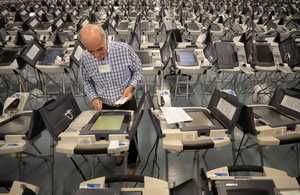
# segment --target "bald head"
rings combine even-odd
[[[82,42],[86,49],[95,57],[99,59],[101,59],[105,57],[107,53],[106,36],[106,35],[101,27],[101,26],[93,24],[88,24],[83,26],[79,33],[81,42]]]
[[[86,48],[89,48],[89,46],[95,44],[95,42],[100,42],[105,41],[105,38],[106,36],[103,30],[100,25],[92,24],[87,24],[82,27],[80,31],[80,39],[82,43],[83,43]]]

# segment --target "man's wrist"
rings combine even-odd
[[[133,86],[131,87],[136,88],[137,84],[138,83],[134,80],[131,80],[128,85],[129,86]]]
[[[135,86],[131,85],[129,85],[128,84],[127,89],[131,89],[129,90],[133,93],[135,89]]]
[[[99,97],[95,97],[90,101],[92,102],[96,100],[98,100],[102,102],[101,98]]]

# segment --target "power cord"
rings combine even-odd
[[[156,146],[158,142],[159,138],[157,137],[148,154],[146,160],[145,164],[141,171],[139,175],[143,176],[141,175],[143,175],[146,168],[149,162],[150,157],[152,152],[153,152],[154,148],[157,148],[157,146]],[[138,186],[137,185],[137,183],[135,183],[134,187]]]

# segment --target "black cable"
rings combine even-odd
[[[159,140],[158,136],[155,141],[148,154],[146,160],[145,164],[141,171],[139,175],[141,175],[142,176],[144,172],[146,167],[147,167],[151,154],[156,146],[157,144],[157,140]],[[134,187],[138,186],[137,185],[137,183],[135,183]]]
[[[150,175],[153,177],[154,176],[155,162],[157,158],[157,144],[158,146],[157,141],[156,139],[155,143],[155,147],[154,151],[155,151],[152,163],[152,164],[151,168],[152,166],[151,173]]]
[[[239,145],[236,158],[235,157],[233,165],[235,166],[241,151],[241,147],[246,134],[244,133],[241,141]]]
[[[157,161],[158,159],[158,151],[159,139],[157,139],[156,142],[155,151],[153,160],[152,165],[153,172],[154,174],[154,167],[156,166],[158,170],[158,174],[157,178],[159,178],[160,174],[160,167]],[[151,175],[153,176],[155,174]]]
[[[157,140],[159,139],[157,136],[156,140],[151,149],[147,156],[146,162],[143,168],[142,169],[141,173],[139,174],[142,175],[143,175],[144,172],[146,167],[148,164],[151,154],[156,146],[157,144]]]
[[[152,152],[153,152],[153,150],[156,146],[158,141],[156,141],[160,139],[157,137],[148,154],[146,160],[144,167],[142,169],[140,174],[138,175],[143,175],[146,168],[149,162],[150,157]],[[137,185],[137,183],[135,183],[134,187],[138,186]]]

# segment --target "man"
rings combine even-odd
[[[124,43],[111,41],[109,43],[103,30],[99,25],[91,24],[86,24],[80,31],[80,39],[87,51],[82,54],[80,61],[80,72],[85,92],[90,102],[91,107],[99,112],[103,109],[113,109],[136,110],[136,101],[134,97],[134,91],[138,83],[142,82],[143,78],[141,61],[140,60],[132,48],[128,45]],[[134,170],[137,156],[137,150],[132,140],[129,147],[128,164],[129,171],[133,172]],[[116,105],[119,99],[127,101],[124,104]],[[124,160],[118,158],[119,164]]]

